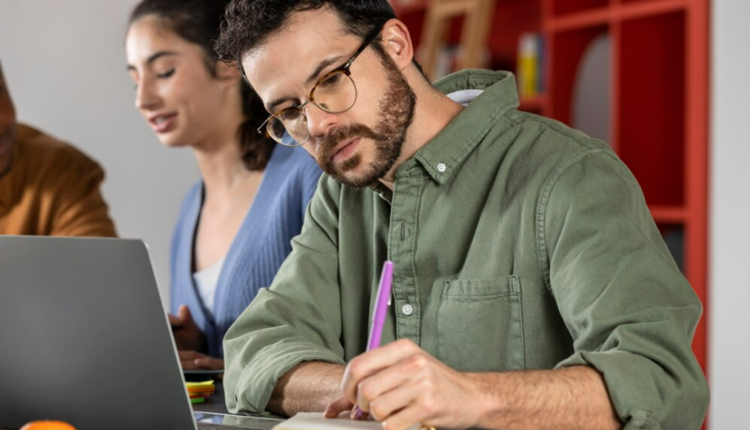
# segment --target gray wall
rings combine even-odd
[[[101,163],[107,173],[103,191],[120,236],[143,239],[149,244],[164,298],[168,287],[168,258],[171,233],[182,197],[199,176],[190,149],[164,149],[134,107],[133,84],[125,69],[124,37],[128,15],[137,0],[0,0],[0,58],[20,120],[35,126],[77,146]]]
[[[750,83],[748,76],[750,61],[747,46],[750,41],[750,0],[713,0],[712,23],[712,140],[710,167],[711,176],[710,193],[711,201],[710,224],[710,317],[709,321],[710,361],[709,379],[712,387],[710,422],[712,430],[730,430],[750,427],[746,414],[750,405],[750,276],[747,271],[750,264],[750,134],[748,126],[750,119]]]

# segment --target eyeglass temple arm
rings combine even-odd
[[[341,69],[347,70],[355,59],[376,39],[383,27],[383,25],[378,25],[369,33],[362,44],[349,60]]]

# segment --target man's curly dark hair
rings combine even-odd
[[[364,37],[374,28],[395,17],[395,13],[387,0],[232,0],[225,10],[225,20],[222,24],[220,36],[215,43],[215,49],[219,57],[226,62],[235,63],[240,67],[243,55],[263,43],[268,36],[283,29],[288,23],[289,16],[294,12],[319,9],[329,7],[339,16],[346,31],[354,35]],[[379,43],[373,43],[373,47],[381,54],[386,54]]]

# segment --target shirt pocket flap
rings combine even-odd
[[[525,362],[521,284],[518,276],[508,276],[500,278],[464,280],[460,279],[446,282],[443,288],[440,305],[437,312],[437,354],[439,359],[456,370],[473,372],[519,370],[525,369]]]

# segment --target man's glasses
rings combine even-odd
[[[306,115],[303,109],[311,102],[324,111],[330,113],[342,113],[352,108],[357,99],[357,88],[351,76],[350,68],[355,59],[366,49],[378,35],[382,29],[382,25],[373,29],[366,37],[363,43],[346,63],[323,76],[312,89],[307,101],[301,105],[283,109],[270,116],[258,129],[258,133],[266,135],[282,145],[295,147],[303,145],[309,138],[309,132]]]

